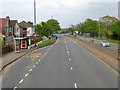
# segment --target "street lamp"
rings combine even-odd
[[[51,15],[52,23],[52,30],[53,28],[53,17],[58,15],[53,15],[52,17]]]
[[[98,38],[100,38],[100,12],[98,12],[99,19],[98,20]],[[94,12],[93,14],[95,14]]]
[[[36,0],[34,0],[34,24],[35,36],[35,48],[37,46],[36,43]]]

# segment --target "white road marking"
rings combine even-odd
[[[70,59],[69,58],[69,60],[70,60]]]
[[[26,78],[28,76],[28,72],[25,76]]]
[[[71,70],[73,70],[73,67],[71,67]]]
[[[69,53],[68,50],[67,53]]]
[[[69,52],[68,55],[69,57]]]
[[[23,79],[21,79],[19,83],[22,83],[23,81]]]
[[[31,71],[32,71],[32,69],[28,70]]]
[[[74,87],[77,88],[77,84],[75,83],[74,82]]]
[[[17,89],[17,86],[16,88],[15,86],[13,90]]]

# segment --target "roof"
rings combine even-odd
[[[23,21],[19,23],[19,26],[23,28],[32,27],[34,26],[24,21]]]
[[[9,19],[10,18],[0,18],[0,32],[4,35],[5,35],[5,31],[6,25]]]
[[[17,22],[17,20],[10,20],[12,26],[16,26],[15,25]]]

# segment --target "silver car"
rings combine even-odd
[[[105,46],[110,47],[110,43],[106,40],[102,40],[100,43],[102,46],[107,47]]]

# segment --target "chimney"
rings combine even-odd
[[[9,18],[9,16],[6,16],[6,18]]]

